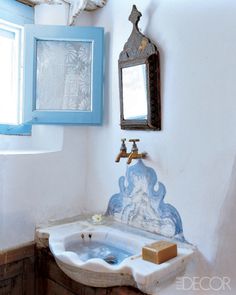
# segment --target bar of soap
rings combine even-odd
[[[144,246],[142,249],[142,256],[143,260],[146,260],[153,263],[160,264],[173,258],[177,256],[177,245],[174,243],[169,242],[165,241],[160,241]]]

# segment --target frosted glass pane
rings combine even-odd
[[[68,110],[91,111],[92,104],[91,97],[91,83],[92,49],[92,42],[72,41],[49,41],[37,40],[37,72],[36,95],[36,109],[41,110]]]

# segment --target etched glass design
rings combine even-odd
[[[91,91],[92,67],[92,42],[76,41],[51,41],[37,40],[37,66],[36,89],[36,110],[68,110],[91,111],[92,107]]]

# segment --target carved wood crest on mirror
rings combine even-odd
[[[120,121],[121,129],[138,130],[143,130],[147,129],[152,130],[161,130],[161,109],[160,86],[160,72],[159,53],[155,44],[154,44],[144,35],[139,30],[138,23],[142,14],[137,9],[134,4],[129,19],[133,25],[133,29],[131,34],[124,46],[123,50],[120,54],[118,62],[119,70],[119,81],[120,103]]]

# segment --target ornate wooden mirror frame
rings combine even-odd
[[[120,121],[121,129],[138,130],[143,130],[147,129],[152,130],[161,130],[161,110],[160,87],[160,76],[159,53],[156,46],[144,35],[139,30],[138,23],[142,14],[137,9],[134,4],[129,19],[133,25],[133,29],[129,38],[125,44],[123,50],[120,54],[118,62],[119,72],[119,81],[120,103]],[[145,96],[146,102],[146,113],[144,117],[141,116],[126,118],[124,111],[125,111],[125,91],[124,86],[126,82],[124,81],[125,71],[132,69],[130,68],[139,69],[135,66],[139,66],[143,65],[142,70],[146,74],[143,79],[145,80],[143,88],[146,88],[146,92]],[[132,92],[126,92],[126,97],[128,97],[130,108],[134,108],[137,103],[137,91]],[[140,85],[135,82],[138,87]]]

